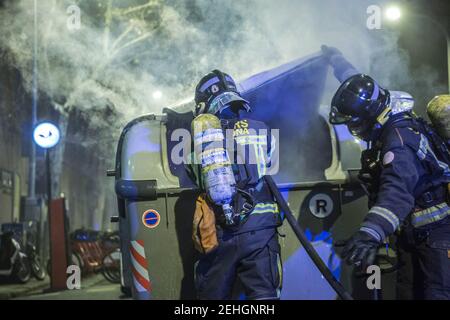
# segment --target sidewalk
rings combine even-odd
[[[43,291],[50,288],[50,278],[47,276],[44,281],[39,281],[33,278],[29,282],[25,284],[0,284],[0,300],[11,299],[43,294]],[[98,284],[105,280],[101,273],[96,275],[92,275],[82,279],[82,288],[89,288]]]
[[[82,280],[81,289],[77,290],[69,290],[46,293],[40,293],[18,298],[20,300],[115,300],[132,299],[130,298],[124,297],[120,290],[120,285],[110,283],[100,275],[96,275]]]
[[[39,281],[34,278],[30,279],[28,283],[24,284],[12,283],[0,284],[0,300],[13,299],[11,298],[21,297],[29,295],[34,294],[43,290],[50,287],[50,278],[47,276],[43,281]]]

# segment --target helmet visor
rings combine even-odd
[[[344,124],[348,124],[352,119],[352,117],[353,116],[344,114],[338,111],[337,107],[333,106],[332,106],[330,111],[329,118],[329,122],[334,125]]]
[[[352,135],[360,139],[365,140],[370,139],[371,125],[369,122],[357,117],[353,117],[347,124],[347,126]]]
[[[249,102],[241,97],[240,95],[235,92],[229,91],[221,94],[214,98],[210,105],[208,109],[208,113],[215,114],[222,112],[225,108],[229,107],[232,102],[243,102],[244,108],[248,111],[250,111]]]

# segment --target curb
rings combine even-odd
[[[42,290],[49,287],[50,283],[48,278],[47,278],[43,281],[41,281],[37,282],[35,286],[31,287],[24,287],[24,288],[20,290],[16,290],[12,292],[4,293],[0,293],[0,300],[5,300],[26,296],[31,295],[35,292],[39,290]]]

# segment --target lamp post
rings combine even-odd
[[[385,14],[386,18],[390,20],[391,21],[395,21],[399,20],[402,16],[402,12],[400,8],[396,6],[391,6],[386,9]]]
[[[37,0],[34,0],[34,20],[33,53],[33,65],[32,88],[32,101],[31,124],[33,128],[36,126],[37,120],[38,89],[37,68],[37,49],[38,45],[37,18]],[[29,165],[29,173],[28,194],[28,198],[33,201],[35,200],[36,166],[36,149],[35,144],[31,144],[30,156]]]
[[[46,165],[47,177],[47,192],[48,210],[50,210],[50,202],[52,197],[51,188],[51,171],[50,154],[50,150],[59,143],[60,137],[60,132],[58,128],[53,124],[49,122],[43,122],[35,127],[33,134],[34,141],[37,145],[45,150]]]
[[[44,149],[45,151],[47,182],[47,214],[48,220],[49,232],[51,232],[51,226],[52,222],[51,215],[52,188],[50,153],[51,149],[57,145],[60,139],[60,132],[58,128],[53,124],[49,122],[42,122],[36,126],[33,132],[33,137],[35,144]],[[50,252],[52,252],[52,241],[50,241]],[[51,281],[53,284],[53,279],[51,276]]]

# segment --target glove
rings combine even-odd
[[[336,48],[334,47],[330,47],[322,44],[321,49],[322,52],[326,58],[331,59],[333,56],[338,55],[342,55],[342,52]]]
[[[362,231],[358,231],[348,240],[343,250],[341,255],[346,261],[349,265],[353,265],[361,269],[362,272],[365,272],[369,266],[374,264],[380,242],[367,232]]]

